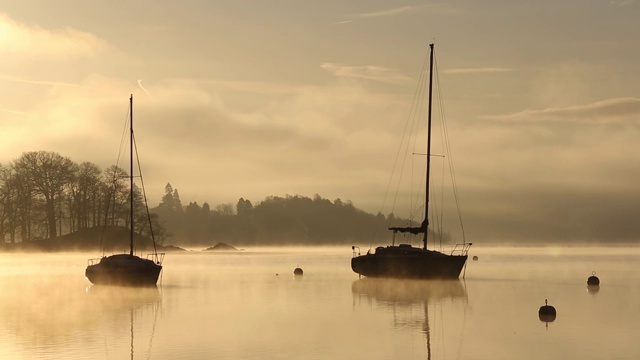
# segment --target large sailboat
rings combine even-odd
[[[95,259],[90,259],[85,274],[90,282],[97,285],[156,286],[156,284],[160,273],[162,269],[162,262],[164,257],[164,253],[158,253],[152,230],[153,253],[149,254],[146,258],[142,258],[134,254],[134,141],[135,141],[133,129],[133,96],[131,95],[129,103],[129,173],[130,191],[129,196],[130,200],[129,239],[129,253],[120,254],[116,254]]]
[[[356,246],[352,246],[353,252],[351,263],[352,270],[362,276],[371,277],[379,277],[409,279],[435,279],[458,278],[467,260],[469,247],[473,244],[469,243],[459,244],[448,253],[427,249],[427,239],[429,231],[429,207],[431,154],[431,118],[433,83],[434,44],[430,44],[429,70],[428,113],[426,168],[426,184],[424,212],[424,218],[419,226],[395,227],[388,228],[393,232],[394,241],[391,246],[377,247],[374,252],[368,252],[362,256]],[[394,244],[397,233],[404,234],[422,235],[423,247],[415,247],[410,244]]]

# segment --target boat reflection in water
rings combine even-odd
[[[138,319],[138,326],[143,327],[150,327],[148,326],[141,326],[140,322],[148,322],[150,318],[152,319],[151,334],[142,336],[144,341],[142,343],[147,345],[145,358],[149,358],[151,353],[153,338],[157,321],[157,316],[161,303],[161,294],[157,285],[137,288],[122,286],[93,285],[86,288],[86,292],[87,296],[91,297],[91,303],[96,306],[107,319],[109,316],[118,328],[124,328],[128,325],[130,337],[125,343],[121,338],[115,342],[114,348],[121,348],[122,344],[126,343],[130,346],[127,352],[132,360],[134,359],[134,335],[142,333],[142,330],[136,330],[135,323]],[[110,349],[109,352],[122,353],[121,349]],[[147,311],[153,312],[149,315]],[[128,322],[125,317],[128,315]]]
[[[86,294],[90,296],[96,307],[104,311],[136,309],[148,305],[158,304],[161,299],[161,294],[159,289],[156,285],[136,288],[134,287],[102,285],[91,285],[86,288]]]
[[[365,300],[390,309],[393,316],[394,327],[410,329],[420,328],[426,338],[427,358],[431,359],[431,346],[432,332],[443,331],[436,326],[430,325],[429,316],[429,307],[435,307],[446,304],[452,304],[457,306],[454,317],[461,314],[463,319],[467,303],[467,294],[462,282],[458,279],[444,280],[408,280],[377,278],[362,278],[352,283],[352,291],[355,300]],[[424,314],[418,316],[410,309],[416,305],[424,308]],[[454,327],[447,324],[446,329],[451,329]],[[403,312],[410,315],[402,317]],[[400,311],[407,308],[409,311]]]

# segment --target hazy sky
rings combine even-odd
[[[439,72],[468,239],[564,238],[595,239],[638,238],[640,209],[640,0],[515,1],[267,1],[169,1],[3,0],[0,10],[0,163],[7,164],[26,151],[53,150],[78,162],[89,161],[105,167],[114,163],[127,110],[129,93],[134,95],[136,135],[148,193],[156,204],[168,181],[179,190],[183,202],[235,203],[241,196],[255,203],[270,195],[304,195],[346,200],[369,212],[379,211],[428,43],[435,42]]]

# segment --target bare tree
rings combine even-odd
[[[120,225],[120,220],[125,218],[125,225],[128,225],[129,203],[130,193],[128,184],[125,179],[128,179],[128,174],[122,168],[115,166],[111,166],[106,169],[103,175],[103,180],[105,187],[103,188],[105,201],[105,224],[110,225]]]
[[[15,214],[16,210],[15,207],[16,199],[15,190],[12,185],[12,169],[8,167],[5,167],[0,164],[0,234],[3,242],[6,242],[5,237],[8,233],[11,244],[15,242],[15,234],[16,228],[15,221],[16,217]]]
[[[65,186],[72,182],[74,174],[74,163],[68,158],[62,156],[54,152],[39,151],[23,153],[21,157],[16,160],[13,165],[17,172],[26,175],[30,186],[33,190],[36,196],[41,196],[44,202],[45,208],[45,217],[48,228],[48,237],[53,237],[57,236],[56,211],[55,205],[58,198],[63,192]]]
[[[71,232],[89,227],[95,224],[95,217],[96,205],[99,201],[99,192],[101,180],[100,178],[101,172],[100,168],[95,164],[88,162],[84,162],[78,166],[74,167],[74,181],[68,185],[69,195],[67,198],[67,206],[70,216],[69,229]]]
[[[28,174],[18,172],[12,167],[5,167],[2,176],[3,180],[1,189],[2,195],[1,197],[4,210],[4,215],[6,215],[5,223],[6,227],[3,234],[9,234],[11,243],[16,242],[18,229],[20,229],[20,241],[27,241],[31,239],[32,225],[34,221],[33,216],[37,216],[34,204],[33,192],[29,184],[29,179]]]

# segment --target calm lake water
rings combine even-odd
[[[399,281],[360,279],[350,269],[351,247],[337,248],[248,249],[237,253],[168,253],[165,259],[163,273],[157,289],[137,289],[93,286],[83,277],[87,259],[97,254],[0,254],[0,359],[384,359],[640,359],[638,336],[640,327],[640,248],[472,248],[470,255],[477,255],[480,260],[468,262],[464,281]],[[539,320],[538,310],[546,298],[557,310],[557,318],[548,324]],[[598,292],[589,292],[585,282],[594,270],[602,283]],[[293,277],[293,269],[299,265],[304,271],[303,277]]]

